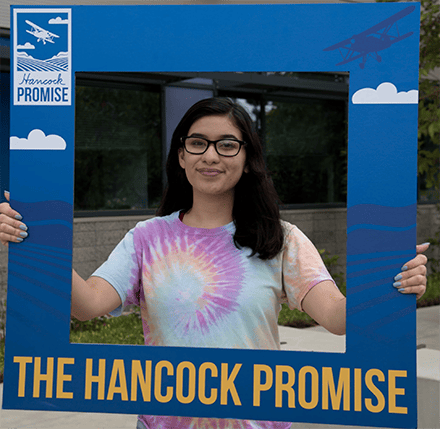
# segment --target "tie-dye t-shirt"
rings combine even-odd
[[[251,248],[238,249],[233,242],[235,227],[233,222],[221,227],[210,229],[196,228],[185,225],[179,218],[179,211],[168,216],[156,217],[137,224],[116,247],[107,260],[93,275],[106,279],[120,295],[123,305],[114,311],[112,315],[120,315],[124,306],[132,304],[140,306],[146,346],[167,346],[231,348],[256,349],[280,349],[277,321],[282,301],[286,299],[289,307],[302,310],[301,303],[305,295],[313,286],[325,280],[332,280],[317,250],[306,236],[295,226],[283,221],[282,225],[285,231],[285,247],[274,259],[263,261],[256,255],[250,258]],[[290,424],[281,422],[154,416],[138,416],[148,429],[195,428],[247,428],[288,429]]]

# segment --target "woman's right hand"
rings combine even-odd
[[[7,247],[9,242],[13,242],[18,243],[28,236],[27,230],[27,226],[21,221],[22,217],[19,213],[12,209],[9,204],[5,202],[0,204],[0,242]],[[5,191],[4,195],[9,202],[10,198],[9,192]]]

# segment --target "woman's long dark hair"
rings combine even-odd
[[[188,110],[174,131],[166,166],[166,170],[168,181],[157,215],[165,216],[179,210],[189,210],[193,203],[193,191],[184,171],[179,164],[178,151],[182,144],[179,138],[186,136],[193,123],[202,117],[216,115],[228,116],[234,124],[241,132],[245,142],[247,172],[243,174],[235,188],[233,214],[236,227],[234,242],[237,247],[250,247],[254,256],[257,252],[259,257],[264,260],[273,258],[282,250],[284,243],[284,236],[281,224],[278,203],[278,196],[265,166],[261,144],[250,117],[246,111],[239,105],[226,98],[212,98],[199,101]]]

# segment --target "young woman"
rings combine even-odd
[[[156,217],[140,223],[125,236],[102,266],[86,281],[73,272],[72,297],[72,315],[81,320],[87,320],[110,312],[117,316],[127,304],[140,305],[146,345],[267,349],[279,349],[277,321],[281,300],[286,299],[290,307],[304,310],[329,331],[338,334],[345,334],[345,300],[326,269],[315,247],[298,228],[280,219],[276,193],[265,167],[261,146],[249,116],[243,108],[227,99],[214,98],[200,101],[190,108],[175,130],[167,163],[168,185]],[[139,416],[138,428],[290,428],[290,423],[278,422],[156,416]],[[399,292],[422,295],[426,287],[426,256],[418,254],[401,273]],[[20,240],[25,228],[23,222],[13,219],[20,215],[4,203],[0,207],[0,238],[3,243]],[[419,253],[427,249],[427,244],[416,247]]]

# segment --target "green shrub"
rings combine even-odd
[[[284,326],[289,326],[298,328],[302,328],[317,325],[317,322],[307,314],[296,309],[290,310],[287,304],[283,303],[282,308],[280,312],[278,320],[278,324]]]
[[[70,343],[87,343],[110,344],[131,344],[140,345],[144,344],[144,339],[142,327],[142,321],[138,312],[114,318],[101,317],[85,322],[80,322],[76,320],[71,322]]]
[[[426,291],[422,298],[417,301],[417,307],[423,307],[435,305],[440,305],[440,272],[437,272],[427,277],[427,286]]]

